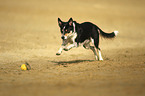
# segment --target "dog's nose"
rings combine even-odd
[[[61,37],[63,40],[67,39],[67,36],[63,36]]]
[[[64,40],[64,36],[60,37]]]

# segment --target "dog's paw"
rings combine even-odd
[[[65,51],[66,51],[70,50],[67,48],[62,49]]]
[[[56,53],[57,56],[58,54],[58,56],[62,54],[60,53]]]

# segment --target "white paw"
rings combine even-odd
[[[103,61],[103,58],[100,58],[99,61]]]

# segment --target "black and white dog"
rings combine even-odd
[[[85,22],[80,24],[75,21],[74,22],[72,18],[70,18],[68,22],[64,22],[59,18],[58,17],[58,22],[62,36],[61,37],[63,41],[61,46],[59,50],[56,54],[57,55],[61,55],[61,54],[63,50],[67,51],[74,47],[80,47],[78,46],[83,45],[83,47],[87,49],[91,49],[93,52],[95,56],[96,60],[103,60],[99,46],[99,35],[100,35],[106,38],[114,38],[116,35],[117,37],[118,31],[115,31],[111,33],[106,33],[102,31],[99,27],[94,24],[90,22]],[[99,59],[96,52],[96,48],[97,49],[99,57]],[[90,45],[90,42],[92,42],[92,45]]]

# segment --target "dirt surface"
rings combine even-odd
[[[145,96],[145,11],[144,0],[75,0],[0,0],[0,96]],[[87,50],[82,47],[73,49],[67,52],[63,52],[62,55],[58,56],[55,55],[61,45],[61,41],[59,29],[57,22],[58,17],[65,21],[66,21],[71,17],[79,23],[83,22],[88,21],[92,22],[97,25],[106,32],[110,32],[115,30],[119,30],[119,35],[114,39],[106,39],[100,38],[100,47],[102,50],[102,54],[105,61],[95,61],[95,59],[92,50]],[[26,60],[32,68],[31,70],[23,71],[20,68],[21,65],[25,63]]]

